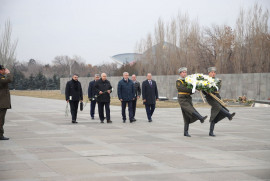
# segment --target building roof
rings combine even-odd
[[[135,53],[125,53],[121,54],[118,54],[111,57],[115,62],[121,65],[128,63],[132,63],[136,61],[136,59],[137,61],[140,55],[141,57],[141,54]]]

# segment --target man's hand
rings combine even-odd
[[[83,102],[83,100],[80,100],[80,102]]]
[[[6,67],[5,70],[5,74],[9,74],[10,72]]]
[[[132,99],[135,100],[135,98]]]
[[[69,100],[67,100],[67,103],[69,103]]]
[[[124,99],[120,99],[121,103],[123,100]]]
[[[137,96],[137,99],[141,98],[139,97],[141,96]]]
[[[156,99],[156,101],[159,101],[159,99]]]
[[[89,101],[92,101],[92,98],[89,98]]]
[[[109,95],[111,92],[109,89],[108,91],[107,91]]]
[[[101,90],[99,93],[100,95],[104,93],[102,92]]]
[[[146,99],[144,99],[143,102],[146,102]]]

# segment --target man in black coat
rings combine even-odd
[[[96,104],[96,100],[98,93],[94,86],[95,82],[99,80],[100,79],[99,74],[95,74],[95,80],[94,80],[89,83],[88,92],[88,97],[90,102],[91,100],[90,109],[90,115],[92,119],[94,119],[95,109]]]
[[[79,123],[75,120],[77,120],[77,114],[79,102],[82,102],[83,100],[83,96],[81,84],[78,80],[78,75],[76,74],[74,74],[71,80],[67,82],[65,91],[66,101],[69,102],[70,106],[71,113],[72,117],[72,123]]]
[[[117,94],[118,92],[118,97],[121,102],[122,106],[122,115],[123,123],[127,122],[126,121],[126,106],[128,103],[128,107],[130,123],[135,122],[134,117],[132,105],[132,101],[135,100],[135,90],[133,82],[129,79],[129,74],[128,72],[124,72],[123,75],[123,79],[119,81],[118,85]]]
[[[142,84],[142,96],[143,102],[145,105],[145,107],[149,123],[150,122],[152,122],[152,116],[155,109],[156,100],[157,102],[159,99],[158,95],[158,91],[156,81],[152,80],[152,76],[151,73],[148,73],[147,76],[147,80],[145,80]]]
[[[112,123],[112,121],[110,119],[110,94],[112,91],[112,87],[110,83],[107,79],[107,77],[106,73],[102,73],[101,76],[101,78],[95,83],[95,87],[98,93],[97,102],[98,102],[98,106],[99,116],[101,123],[104,123],[104,118],[105,120],[104,113],[104,105],[105,107],[106,113],[106,117],[107,123]]]
[[[136,111],[136,107],[137,99],[139,99],[141,95],[141,91],[140,82],[139,83],[136,79],[136,75],[134,73],[132,76],[132,80],[134,84],[135,92],[135,100],[132,101],[132,106],[134,118],[134,121],[136,121],[135,116]]]

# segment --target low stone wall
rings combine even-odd
[[[216,76],[222,80],[222,87],[220,91],[222,98],[235,99],[241,96],[246,95],[248,99],[267,100],[270,96],[270,73],[252,73],[248,74],[219,74]],[[171,99],[177,96],[176,85],[176,81],[179,77],[176,75],[169,75],[167,76],[153,76],[153,78],[157,83],[159,94],[159,96],[163,96]],[[117,85],[119,81],[123,78],[119,76],[120,77],[108,77],[108,79],[111,83],[114,90],[112,94],[113,97],[117,97]],[[79,80],[82,84],[83,92],[86,95],[88,91],[88,86],[90,81],[94,79],[93,77],[80,77]],[[61,94],[65,93],[66,82],[71,79],[67,78],[61,78],[60,83]],[[138,76],[137,79],[141,84],[145,79],[146,81],[146,76]],[[193,100],[200,99],[200,94],[196,92],[193,96]]]

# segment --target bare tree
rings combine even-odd
[[[0,64],[4,65],[5,66],[12,66],[16,59],[15,52],[17,46],[18,40],[17,40],[13,42],[12,41],[11,37],[12,31],[11,23],[8,19],[5,24],[4,29],[1,35],[0,40]]]
[[[256,3],[253,7],[246,11],[242,9],[236,22],[236,27],[233,28],[225,24],[220,26],[216,25],[209,27],[201,27],[196,19],[192,21],[187,14],[182,14],[179,12],[177,16],[166,23],[159,18],[154,28],[154,35],[148,34],[146,38],[140,41],[137,52],[141,53],[142,55],[136,65],[137,72],[142,76],[147,72],[153,72],[157,75],[165,75],[176,74],[179,67],[185,66],[189,68],[189,72],[193,73],[198,72],[206,72],[207,67],[212,66],[216,66],[220,73],[245,73],[266,72],[270,72],[270,36],[268,24],[269,12]]]

